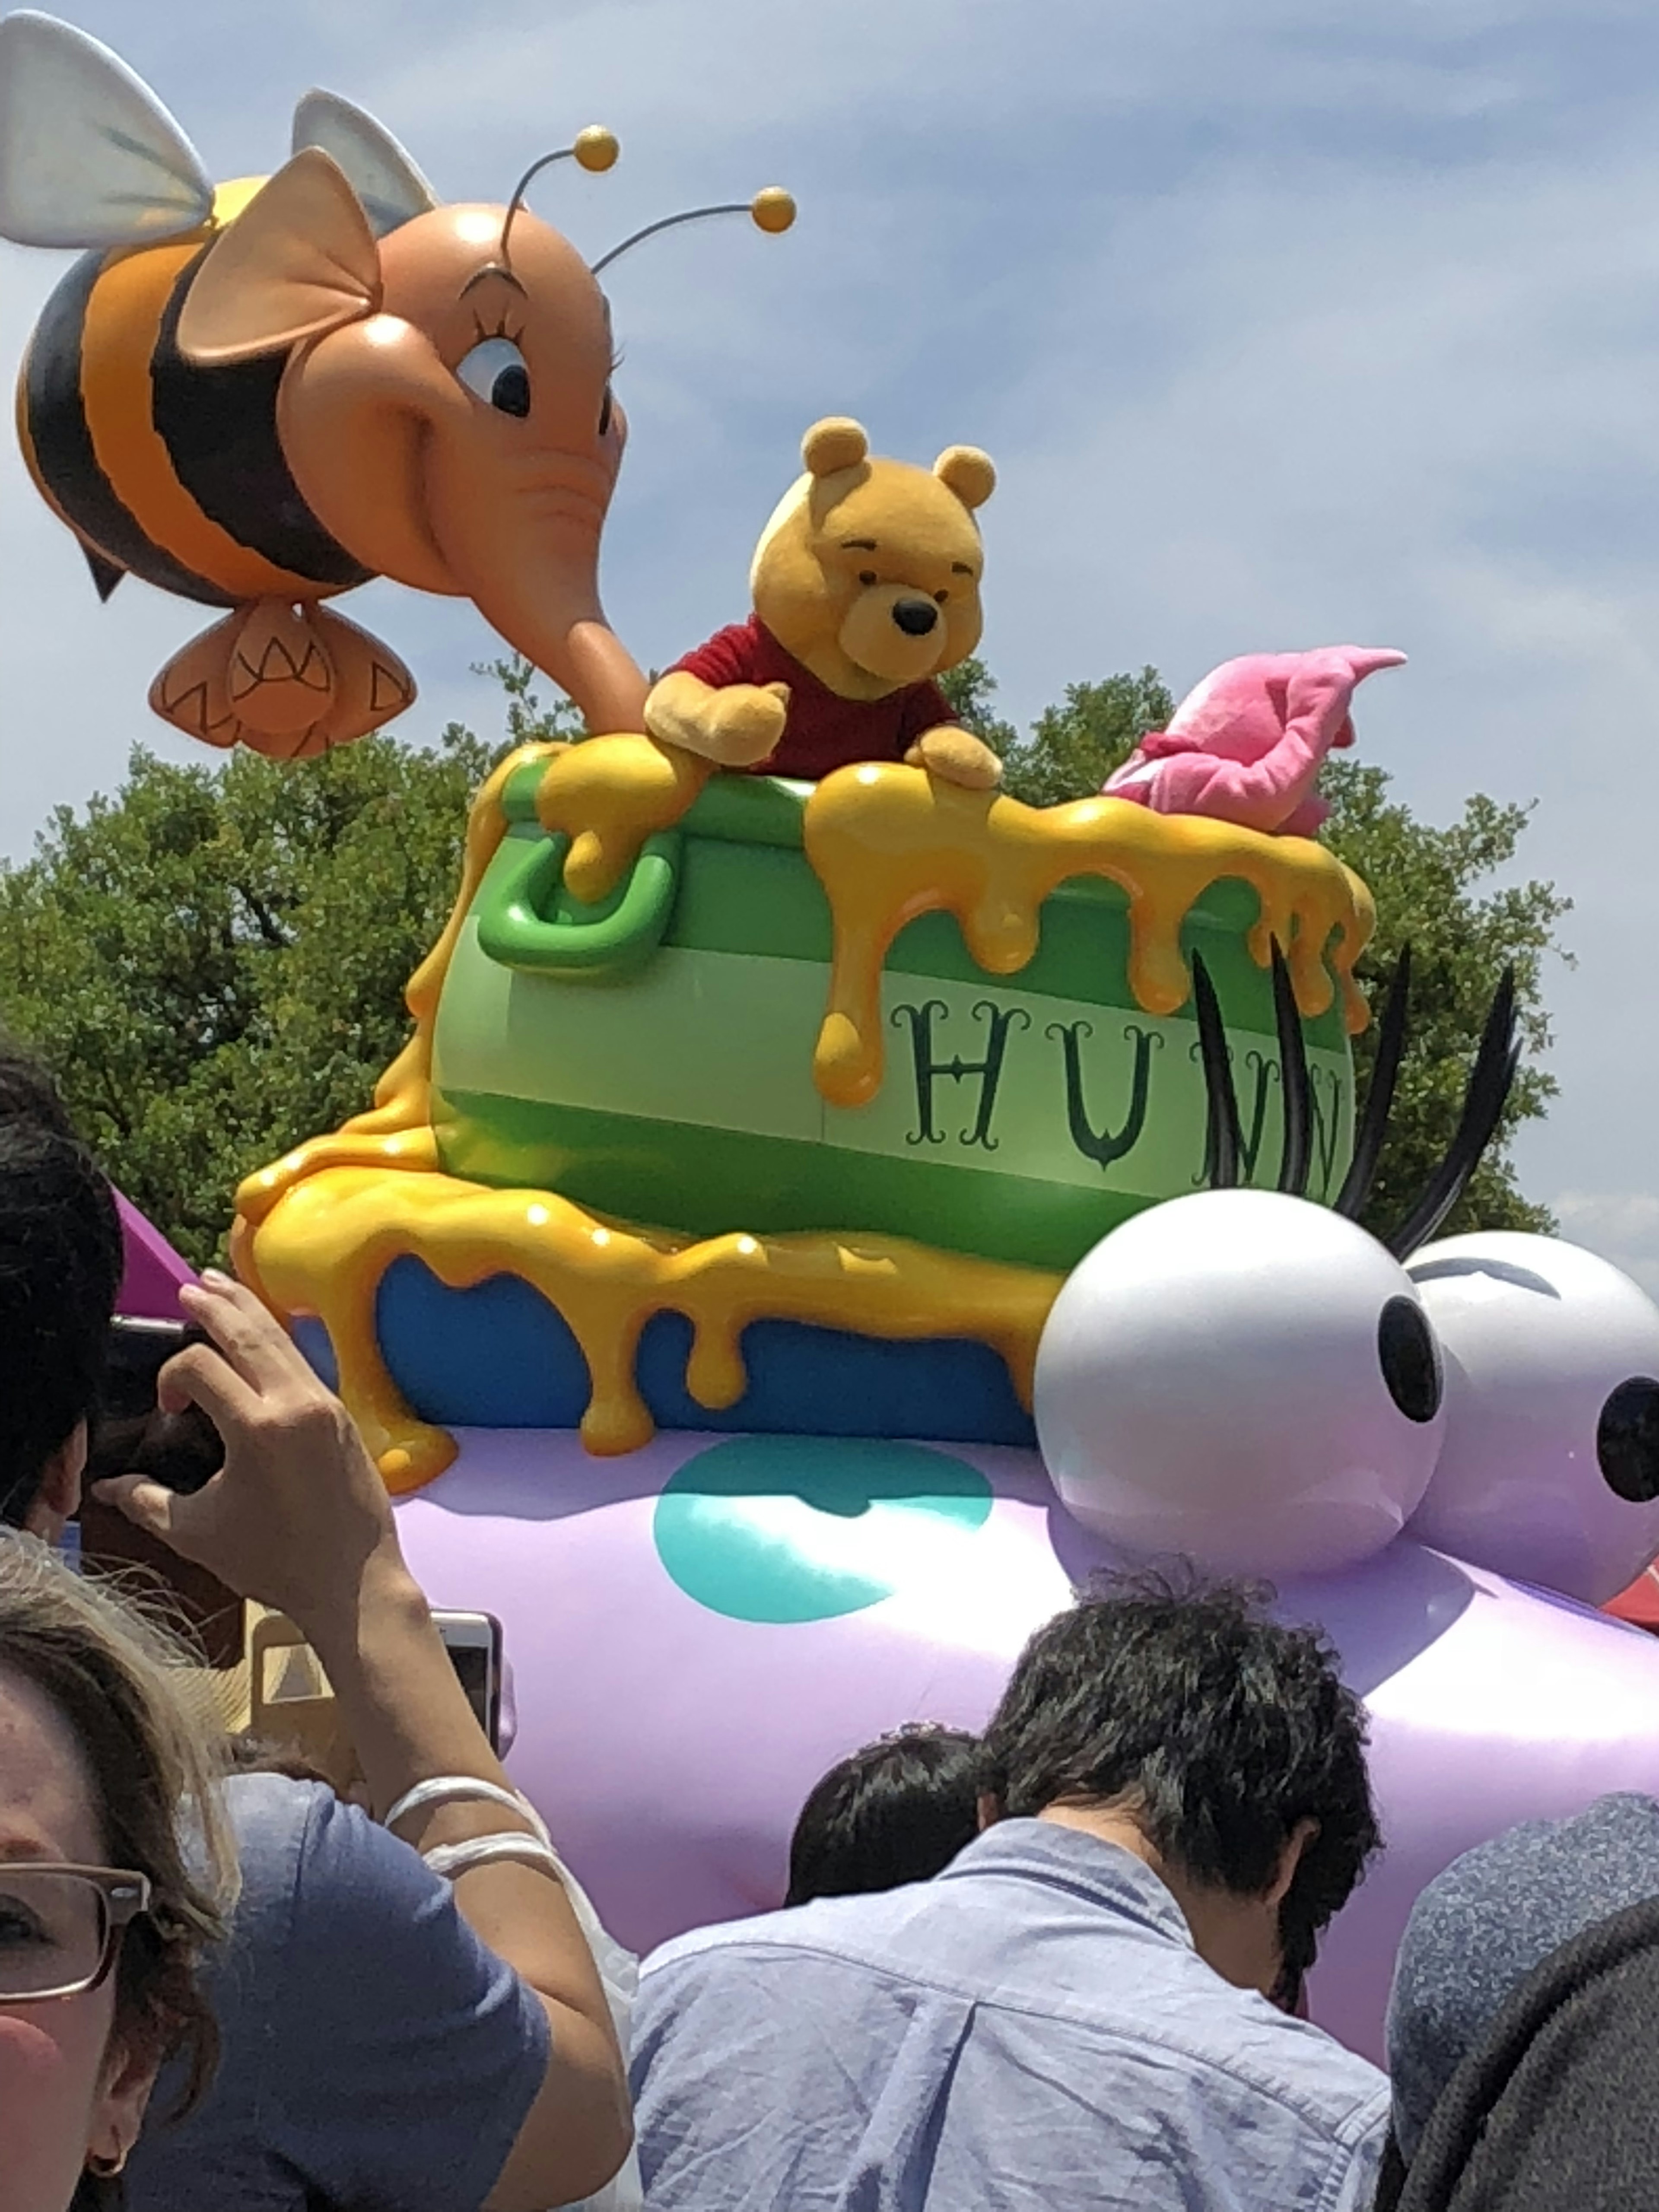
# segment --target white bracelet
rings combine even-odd
[[[541,1844],[550,1850],[550,1837],[544,1821],[530,1802],[517,1793],[480,1778],[464,1776],[434,1777],[414,1785],[387,1810],[382,1824],[389,1829],[410,1813],[447,1804],[472,1802],[488,1802],[526,1817]]]
[[[520,1832],[504,1832],[429,1849],[421,1855],[431,1871],[452,1881],[475,1867],[497,1863],[515,1862],[538,1867],[563,1882],[565,1869],[550,1846]]]

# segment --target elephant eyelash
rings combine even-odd
[[[484,343],[494,338],[504,338],[515,346],[520,346],[525,332],[525,325],[520,325],[515,329],[510,327],[504,311],[496,326],[487,327],[475,308],[473,318],[477,343]]]

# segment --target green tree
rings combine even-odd
[[[453,896],[468,797],[492,762],[492,750],[458,726],[424,751],[377,736],[304,764],[278,766],[243,750],[214,765],[174,767],[137,746],[118,792],[53,814],[29,861],[0,873],[0,1017],[53,1067],[74,1116],[117,1182],[198,1264],[219,1251],[235,1182],[253,1168],[368,1104],[374,1081],[407,1036],[403,987],[441,927]]]
[[[220,1252],[233,1190],[243,1174],[362,1109],[408,1034],[404,986],[442,927],[455,892],[468,800],[484,775],[512,744],[581,734],[568,700],[542,701],[528,663],[490,663],[503,694],[506,742],[491,744],[456,724],[425,749],[378,736],[307,763],[281,767],[245,752],[203,766],[175,767],[137,747],[117,793],[54,813],[28,862],[0,871],[0,1019],[40,1050],[57,1073],[72,1111],[121,1186],[198,1263]],[[1425,826],[1390,794],[1384,771],[1341,762],[1327,769],[1333,843],[1374,888],[1380,927],[1360,975],[1373,994],[1410,937],[1417,965],[1413,1038],[1370,1218],[1382,1227],[1399,1218],[1447,1140],[1490,993],[1505,962],[1516,963],[1528,1044],[1536,1052],[1549,1042],[1541,970],[1568,903],[1547,883],[1489,887],[1512,864],[1528,813],[1477,796],[1449,829]],[[1091,794],[1145,730],[1167,721],[1172,702],[1153,670],[1072,686],[1024,737],[994,711],[994,680],[974,660],[946,679],[957,712],[1006,756],[1010,788],[1033,804]],[[1503,1143],[1489,1157],[1453,1225],[1547,1226],[1520,1194]],[[1545,1111],[1553,1082],[1531,1068],[1518,1083],[1504,1133]]]
[[[1428,826],[1391,794],[1389,774],[1376,766],[1329,758],[1321,784],[1333,811],[1323,836],[1370,887],[1378,912],[1376,931],[1356,972],[1377,1010],[1404,944],[1413,949],[1410,1030],[1386,1146],[1365,1218],[1382,1233],[1404,1217],[1449,1142],[1491,997],[1506,964],[1516,968],[1522,1035],[1532,1061],[1521,1068],[1498,1137],[1443,1234],[1478,1227],[1550,1231],[1553,1218],[1520,1192],[1509,1147],[1518,1126],[1542,1116],[1559,1086],[1534,1060],[1552,1040],[1542,984],[1546,956],[1564,954],[1555,928],[1572,903],[1548,881],[1495,882],[1513,866],[1531,809],[1475,794],[1448,828]],[[1043,711],[1024,738],[993,709],[995,683],[979,660],[969,659],[943,680],[957,713],[1005,757],[1006,788],[1027,804],[1046,805],[1094,794],[1146,732],[1164,727],[1176,703],[1154,669],[1067,686],[1062,702]],[[1370,1079],[1376,1025],[1354,1042],[1361,1097]]]

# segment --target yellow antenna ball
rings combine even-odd
[[[782,187],[770,186],[757,193],[751,203],[750,211],[756,226],[769,234],[779,234],[791,228],[796,218],[796,204],[792,195]]]
[[[597,173],[607,171],[614,166],[619,156],[619,143],[614,133],[603,126],[592,125],[583,129],[574,140],[572,150],[578,163],[584,170]]]

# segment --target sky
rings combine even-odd
[[[268,173],[285,157],[292,103],[314,83],[367,105],[404,142],[445,198],[503,200],[527,164],[593,121],[618,133],[623,159],[601,178],[555,170],[532,198],[591,258],[656,216],[783,183],[801,205],[787,237],[718,222],[656,240],[609,271],[631,441],[605,544],[606,607],[638,659],[659,666],[745,611],[748,556],[815,418],[847,412],[866,422],[876,450],[923,462],[956,441],[992,452],[984,655],[1021,722],[1074,682],[1152,662],[1178,694],[1231,654],[1347,641],[1405,648],[1410,665],[1372,679],[1358,700],[1359,751],[1425,819],[1446,821],[1474,790],[1534,806],[1519,872],[1552,878],[1575,901],[1546,978],[1560,1098],[1516,1150],[1523,1185],[1578,1237],[1659,1289],[1659,1030],[1648,957],[1659,762],[1659,19],[1646,4],[1310,0],[499,0],[488,11],[421,0],[82,0],[72,19],[115,48],[167,102],[217,179]],[[33,495],[9,441],[0,455],[0,854],[22,857],[50,810],[114,787],[135,738],[175,759],[210,757],[149,716],[143,699],[155,669],[202,625],[202,611],[129,581],[100,609],[74,544]],[[455,716],[493,728],[500,709],[471,665],[500,648],[470,608],[375,583],[343,605],[410,663],[422,696],[401,726],[419,740]],[[67,258],[0,246],[0,358],[13,364]]]

